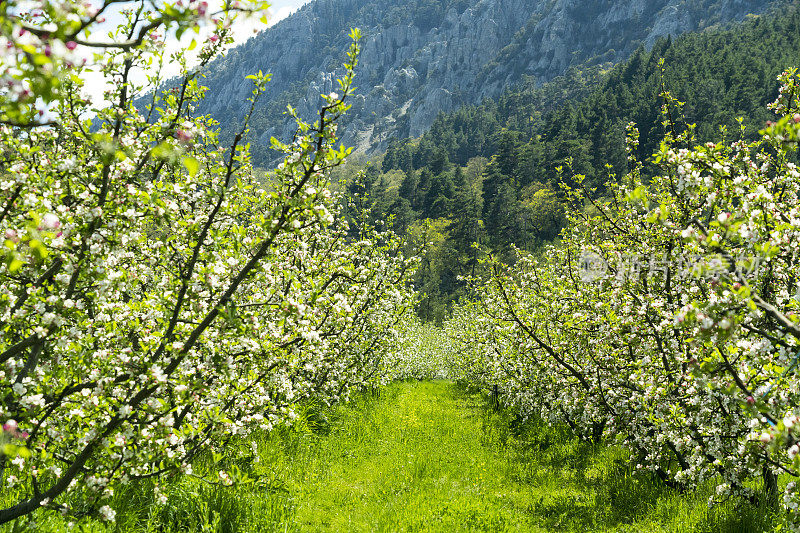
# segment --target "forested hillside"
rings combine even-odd
[[[765,105],[777,96],[777,74],[796,63],[800,46],[800,11],[795,6],[770,16],[753,17],[732,29],[691,34],[659,40],[650,51],[640,47],[629,60],[605,72],[599,68],[571,71],[568,75],[538,88],[532,80],[494,99],[438,116],[429,131],[418,139],[391,143],[381,163],[367,165],[363,179],[351,186],[351,192],[367,197],[373,222],[393,216],[395,228],[434,242],[416,282],[427,295],[420,308],[425,317],[442,317],[446,303],[460,294],[463,287],[456,276],[474,272],[479,254],[471,246],[475,241],[507,258],[509,244],[532,250],[556,237],[565,220],[560,193],[561,175],[571,176],[573,171],[586,176],[585,184],[601,195],[610,176],[626,171],[625,128],[633,120],[641,134],[637,156],[646,161],[657,148],[664,131],[660,115],[662,85],[685,104],[679,127],[695,124],[699,142],[717,137],[719,124],[727,126],[729,139],[740,136],[738,118],[742,118],[746,138],[752,138],[771,116]],[[664,58],[663,76],[658,62]]]

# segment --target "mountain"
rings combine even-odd
[[[556,237],[565,221],[560,191],[562,181],[575,188],[573,172],[586,176],[583,185],[596,189],[594,196],[603,196],[605,184],[628,170],[624,138],[627,123],[634,122],[640,132],[637,158],[645,163],[644,176],[653,174],[650,156],[657,150],[665,133],[660,112],[664,87],[684,104],[673,113],[676,132],[693,125],[697,144],[724,138],[753,140],[774,115],[766,106],[778,96],[777,74],[798,64],[800,56],[800,5],[789,2],[767,15],[753,17],[733,27],[659,39],[649,51],[639,47],[629,59],[602,73],[595,69],[572,69],[567,76],[539,87],[524,83],[507,90],[501,97],[438,115],[428,132],[416,139],[392,140],[383,156],[364,166],[363,178],[350,184],[346,198],[355,198],[369,214],[367,221],[377,225],[392,219],[395,230],[433,245],[427,250],[415,283],[423,295],[418,310],[423,317],[439,319],[446,314],[446,307],[466,289],[457,276],[471,274],[481,268],[473,241],[507,262],[515,259],[510,244],[533,252]],[[352,216],[364,216],[356,208]]]
[[[391,140],[382,161],[382,170],[419,171],[436,167],[435,154],[453,164],[464,166],[473,157],[492,158],[500,153],[502,144],[514,140],[538,155],[533,160],[520,152],[509,156],[519,164],[527,163],[529,168],[517,171],[517,181],[524,186],[532,180],[558,184],[557,168],[570,158],[575,171],[585,175],[593,186],[601,188],[608,176],[607,163],[616,174],[625,173],[627,158],[624,148],[625,126],[634,121],[640,131],[639,159],[646,160],[658,147],[664,133],[660,113],[662,85],[683,103],[684,123],[694,124],[698,140],[703,142],[716,139],[723,124],[731,135],[738,135],[740,117],[750,139],[774,116],[766,107],[777,97],[777,75],[784,70],[798,65],[800,54],[800,5],[794,4],[775,11],[774,15],[752,17],[730,29],[685,34],[677,38],[662,38],[649,50],[637,49],[630,58],[607,71],[581,69],[541,86],[530,83],[517,84],[498,97],[438,115],[429,130],[417,139]],[[663,73],[658,65],[664,59]]]
[[[650,48],[660,37],[706,29],[765,11],[775,0],[508,0],[406,0],[401,3],[387,0],[315,0],[208,66],[204,83],[212,90],[200,110],[221,119],[225,130],[231,131],[240,123],[251,88],[244,76],[262,70],[273,74],[268,95],[261,101],[251,129],[256,163],[266,164],[271,157],[267,148],[271,136],[287,139],[294,129],[282,114],[288,103],[296,107],[302,116],[311,117],[318,104],[320,93],[330,92],[335,87],[336,70],[343,60],[350,28],[359,27],[365,36],[357,80],[358,89],[342,140],[367,152],[384,147],[390,138],[417,137],[426,131],[439,113],[501,95],[510,86],[523,80],[547,81],[563,74],[571,67],[621,61],[642,45]]]

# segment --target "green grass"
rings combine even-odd
[[[632,473],[623,450],[579,441],[566,429],[519,421],[506,412],[492,410],[481,395],[469,393],[450,382],[411,382],[391,384],[378,399],[365,394],[348,405],[329,409],[308,408],[297,427],[240,444],[242,453],[256,443],[258,451],[239,454],[238,467],[258,480],[245,487],[222,488],[188,478],[178,478],[161,484],[169,499],[166,506],[154,506],[152,484],[146,483],[118,490],[116,499],[118,531],[201,531],[228,532],[297,531],[500,531],[753,532],[772,531],[774,521],[767,510],[731,504],[709,510],[706,503],[714,486],[687,494],[678,494],[646,475]],[[59,531],[61,519],[47,519],[37,524],[45,531]],[[100,525],[86,524],[85,531],[104,531]]]

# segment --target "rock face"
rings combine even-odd
[[[438,113],[501,94],[504,89],[528,75],[544,82],[565,72],[569,67],[583,64],[623,60],[639,46],[651,46],[657,39],[736,20],[765,11],[775,0],[528,0],[405,0],[400,5],[394,0],[316,0],[210,65],[205,82],[212,90],[201,111],[211,113],[227,126],[240,122],[251,87],[244,76],[259,70],[272,73],[272,81],[251,125],[257,144],[266,144],[271,136],[288,138],[294,129],[281,114],[290,102],[305,117],[312,117],[322,94],[335,90],[336,71],[343,61],[350,27],[360,27],[364,36],[357,77],[358,93],[345,126],[344,141],[367,151],[379,148],[391,136],[417,136],[426,131]]]

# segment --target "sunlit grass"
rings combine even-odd
[[[254,483],[233,488],[215,486],[184,476],[161,482],[160,490],[168,496],[166,505],[157,505],[152,482],[117,489],[114,504],[118,511],[116,529],[93,522],[83,525],[84,531],[169,532],[185,531],[234,532],[351,531],[499,531],[752,532],[772,531],[775,521],[768,510],[733,503],[710,510],[706,504],[714,485],[681,495],[647,475],[635,474],[623,449],[579,441],[565,428],[520,421],[508,412],[493,410],[481,395],[467,392],[451,382],[411,382],[392,384],[378,397],[363,395],[347,405],[330,408],[308,405],[296,426],[239,444],[237,466],[253,478]],[[65,523],[58,518],[38,519],[37,527],[44,531],[61,531]]]

